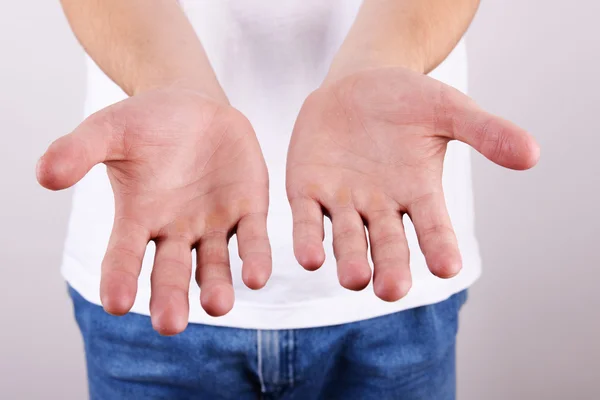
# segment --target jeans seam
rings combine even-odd
[[[290,329],[288,339],[288,375],[290,388],[294,386],[294,356],[295,350],[294,335],[295,331]]]
[[[261,389],[261,393],[266,393],[266,389],[262,371],[263,367],[262,346],[262,332],[261,330],[257,330],[257,362],[258,376],[260,384]]]
[[[276,330],[271,331],[273,338],[273,342],[275,342],[271,344],[272,355],[270,356],[275,359],[271,361],[278,361],[271,365],[271,371],[273,376],[271,378],[274,385],[280,385],[281,361],[281,349],[279,341],[279,332],[280,331]]]

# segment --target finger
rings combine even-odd
[[[101,300],[105,310],[110,314],[119,315],[126,314],[131,308],[135,300],[137,289],[137,282],[147,244],[150,238],[150,232],[144,227],[132,219],[116,217],[106,253],[102,263],[100,292]]]
[[[374,265],[374,290],[376,295],[384,301],[396,301],[407,295],[412,284],[409,260],[409,250],[401,215],[398,211],[390,209],[368,213],[366,216],[371,249],[371,254]]]
[[[251,289],[260,289],[265,285],[271,274],[272,267],[271,250],[267,232],[267,217],[266,213],[254,213],[244,216],[238,223],[236,234],[238,243],[239,255],[243,262],[242,269],[242,278],[245,284]]]
[[[46,188],[53,190],[60,190],[70,187],[82,179],[93,166],[106,160],[111,157],[118,129],[112,118],[108,115],[112,115],[109,111],[103,110],[89,117],[72,132],[54,141],[40,159],[36,167],[36,175],[39,183]]]
[[[197,252],[197,264],[196,279],[198,284],[201,289],[201,305],[208,314],[212,316],[221,316],[226,314],[232,309],[234,301],[234,294],[230,267],[226,233],[219,232],[206,235],[201,239]]]
[[[191,253],[191,246],[189,242],[183,239],[167,239],[157,242],[154,264],[151,279],[151,293],[150,308],[152,323],[155,330],[163,335],[172,335],[182,332],[187,326],[189,314],[189,302],[188,297],[192,266]]]
[[[538,162],[540,153],[539,146],[533,137],[526,131],[509,121],[484,111],[473,101],[463,94],[455,90],[448,90],[446,103],[450,109],[445,111],[453,138],[469,144],[479,152],[492,161],[502,166],[513,169],[522,170],[532,168]]]
[[[371,277],[371,269],[368,262],[367,255],[367,242],[364,224],[362,219],[356,210],[348,207],[342,207],[331,210],[331,214],[333,237],[333,248],[337,263],[338,278],[342,286],[351,290],[362,290],[369,284]]]
[[[462,263],[457,241],[446,207],[442,191],[431,193],[421,197],[415,201],[408,207],[408,211],[415,228],[419,242],[420,247],[425,257],[428,267],[433,274],[441,278],[449,278],[455,276],[459,272],[462,267]]]
[[[290,200],[290,203],[293,216],[293,233],[294,253],[297,260],[301,266],[308,270],[315,270],[322,266],[325,259],[325,254],[323,246],[324,235],[323,214],[320,204],[312,199],[304,197],[298,197]]]

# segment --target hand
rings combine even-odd
[[[421,249],[431,272],[441,278],[450,278],[461,270],[461,258],[442,192],[442,170],[447,143],[451,140],[459,140],[472,146],[493,162],[511,169],[528,169],[535,165],[539,156],[538,146],[532,137],[514,124],[485,112],[462,93],[431,78],[403,68],[381,68],[358,72],[323,86],[308,97],[297,119],[289,149],[287,167],[287,191],[294,218],[294,251],[299,263],[308,270],[318,269],[324,261],[323,241],[323,212],[332,219],[334,253],[337,260],[338,275],[341,285],[351,290],[362,290],[371,280],[371,270],[368,264],[365,224],[368,230],[374,267],[374,292],[383,300],[394,301],[406,295],[411,286],[408,247],[402,220],[403,214],[407,213],[414,224]]]
[[[151,240],[156,241],[156,254],[153,267],[150,309],[154,328],[162,334],[173,334],[183,331],[187,325],[189,308],[188,293],[191,271],[191,249],[197,249],[197,282],[201,289],[201,304],[208,314],[218,316],[226,314],[233,307],[234,297],[228,254],[228,240],[235,231],[243,262],[243,280],[249,288],[258,289],[265,285],[271,273],[271,255],[266,229],[266,218],[268,206],[268,175],[258,142],[249,121],[239,112],[226,104],[212,100],[194,91],[172,88],[151,90],[113,105],[89,117],[71,133],[55,141],[39,161],[37,174],[40,185],[53,190],[68,188],[79,181],[95,164],[105,163],[115,197],[115,220],[107,251],[102,264],[101,291],[102,304],[109,313],[120,315],[127,313],[132,306],[136,295],[138,277],[147,243]]]

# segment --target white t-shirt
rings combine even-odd
[[[445,160],[443,181],[447,204],[458,239],[464,265],[462,272],[454,279],[442,280],[430,274],[419,248],[413,226],[405,219],[411,258],[413,286],[409,294],[398,302],[386,303],[375,296],[371,285],[361,292],[353,292],[342,288],[338,282],[331,242],[331,226],[327,220],[325,238],[326,262],[318,272],[307,272],[294,259],[292,243],[292,218],[285,191],[285,169],[287,148],[295,119],[305,97],[320,85],[336,52],[348,31],[361,4],[361,0],[249,0],[241,1],[183,0],[182,4],[205,48],[218,78],[233,105],[248,117],[256,131],[269,171],[271,188],[268,228],[273,254],[273,274],[266,287],[258,291],[247,289],[241,279],[241,267],[235,240],[230,241],[231,264],[236,300],[233,310],[224,317],[212,318],[204,312],[199,303],[199,289],[193,280],[190,285],[190,322],[254,329],[288,329],[331,325],[356,321],[441,301],[472,284],[480,275],[480,260],[474,230],[469,147],[457,142],[450,143]],[[99,291],[101,262],[107,246],[114,215],[114,200],[104,165],[98,165],[76,186],[62,267],[63,276],[87,300],[100,305]],[[88,58],[86,116],[127,96]],[[465,92],[467,82],[465,45],[461,42],[443,64],[430,74],[434,77]],[[144,261],[133,312],[149,315],[150,277],[155,247],[150,242]]]

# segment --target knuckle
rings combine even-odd
[[[401,243],[405,242],[405,238],[403,234],[399,232],[389,232],[381,234],[381,236],[376,237],[372,244],[373,247],[382,248],[401,245]]]
[[[103,275],[105,279],[113,279],[121,281],[124,279],[134,280],[137,281],[137,274],[121,262],[117,261],[106,260],[103,264]],[[118,275],[119,279],[115,279]]]
[[[201,263],[206,264],[226,264],[229,255],[227,247],[217,246],[219,247],[211,247],[205,248],[201,250]]]
[[[177,258],[171,257],[164,257],[159,260],[159,261],[163,266],[174,267],[178,269],[183,269],[184,271],[191,270],[191,262],[189,263],[185,262],[182,260]]]
[[[498,124],[494,118],[488,118],[476,129],[476,135],[484,153],[486,153],[493,158],[496,158],[502,154],[507,144],[507,140],[506,129],[500,124]]]
[[[427,242],[432,241],[446,241],[450,238],[454,239],[455,235],[453,228],[445,224],[435,224],[430,226],[419,229],[421,230],[418,233],[422,240]]]
[[[361,235],[360,236],[360,231],[353,227],[349,227],[347,228],[343,228],[336,231],[338,232],[334,232],[334,241],[339,240],[355,239],[359,239]]]
[[[141,263],[143,255],[140,254],[136,251],[130,247],[121,244],[117,244],[109,248],[106,254],[105,259],[105,263],[112,265],[129,265],[135,263]]]

